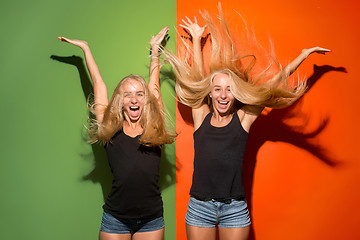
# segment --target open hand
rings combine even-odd
[[[331,52],[331,50],[319,47],[312,47],[314,48],[307,49],[303,49],[302,52],[304,52],[308,54],[317,53],[321,54],[325,54],[327,52]]]
[[[152,37],[150,41],[150,46],[153,48],[158,48],[160,46],[166,35],[169,30],[169,28],[168,27],[164,27],[156,36],[152,36]]]
[[[197,22],[197,19],[194,15],[194,21],[193,23],[189,17],[186,17],[187,21],[186,22],[183,18],[182,21],[185,24],[179,24],[179,25],[190,32],[192,38],[201,38],[204,32],[207,25],[200,27]]]
[[[67,42],[72,44],[81,48],[87,47],[88,45],[89,44],[85,41],[73,39],[69,39],[64,37],[58,37],[58,39],[64,42]]]

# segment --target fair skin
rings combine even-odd
[[[261,113],[264,107],[260,106],[254,106],[246,105],[239,109],[233,109],[235,98],[230,90],[231,80],[227,74],[219,73],[213,78],[211,91],[209,95],[212,101],[213,113],[210,123],[216,127],[222,127],[227,125],[231,120],[234,113],[238,114],[242,126],[246,132],[249,132],[251,126]],[[206,26],[200,28],[195,17],[194,23],[187,17],[187,21],[183,20],[184,25],[179,25],[188,30],[191,34],[193,38],[193,67],[199,69],[202,73],[204,70],[204,66],[203,55],[201,49],[201,38],[206,27]],[[315,53],[324,54],[330,50],[318,47],[308,49],[304,49],[299,56],[268,81],[268,84],[272,84],[276,85],[281,79],[282,74],[291,75],[310,54]],[[186,225],[187,239],[190,240],[216,240],[216,228],[205,228]],[[240,228],[223,228],[219,227],[219,236],[220,240],[244,240],[248,239],[250,231],[250,226],[246,227]],[[197,108],[192,108],[192,113],[194,124],[194,131],[196,131],[201,125],[205,117],[210,111],[209,105],[204,104]]]
[[[124,117],[123,130],[125,134],[131,137],[135,137],[139,135],[143,132],[140,122],[145,100],[145,90],[143,85],[135,79],[130,79],[121,87],[124,94],[123,102],[124,106]],[[62,41],[67,42],[79,47],[83,50],[86,62],[94,87],[94,91],[95,113],[98,123],[102,123],[104,115],[102,114],[109,103],[107,89],[96,63],[93,57],[87,42],[80,40],[70,39],[63,37],[58,37]],[[157,50],[169,29],[168,27],[164,27],[156,36],[151,37],[150,44],[153,51],[151,56],[150,73],[148,88],[151,93],[155,96],[158,101],[160,108],[163,108],[159,80],[160,75],[159,58],[159,54]],[[131,234],[112,234],[99,231],[99,240],[162,240],[164,237],[164,228],[155,231]]]
[[[126,81],[122,87],[123,95],[124,93],[123,104],[123,112],[125,120],[123,126],[123,130],[125,134],[133,138],[141,134],[143,130],[140,124],[140,120],[145,101],[145,90],[142,84],[138,81],[134,79],[131,79]]]

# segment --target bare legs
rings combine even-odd
[[[215,227],[209,228],[201,227],[197,227],[186,224],[186,228],[187,240],[215,240],[216,238],[216,229]]]
[[[101,231],[99,233],[99,240],[131,240],[131,234],[118,234],[108,233]]]
[[[216,238],[216,229],[215,227],[209,228],[198,227],[187,225],[186,224],[187,240],[215,240]],[[249,236],[250,229],[250,225],[246,227],[240,228],[223,228],[219,227],[219,240],[247,240]]]
[[[219,239],[222,240],[247,240],[249,236],[250,230],[250,226],[246,226],[248,227],[238,228],[219,228]]]
[[[99,240],[145,240],[163,240],[164,238],[164,228],[162,228],[162,229],[154,231],[148,232],[143,232],[135,233],[131,239],[131,234],[116,234],[106,233],[102,231],[99,232]]]

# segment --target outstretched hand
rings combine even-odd
[[[186,22],[183,18],[182,20],[185,25],[179,24],[179,26],[183,27],[183,28],[185,32],[188,36],[182,36],[180,37],[190,40],[193,44],[193,38],[198,39],[200,39],[201,49],[201,51],[204,47],[206,43],[208,38],[210,37],[210,33],[209,33],[204,37],[202,37],[203,34],[207,26],[207,25],[200,27],[197,22],[197,19],[194,15],[194,24],[187,16],[186,18],[188,22]]]
[[[64,42],[70,43],[81,48],[87,47],[88,45],[88,43],[87,42],[82,40],[70,39],[63,37],[58,37],[58,39]]]
[[[319,47],[314,47],[312,48],[308,49],[304,49],[302,50],[303,54],[304,52],[310,55],[311,54],[313,53],[324,54],[327,52],[331,52],[331,50]]]
[[[156,36],[152,36],[151,40],[150,41],[150,45],[152,48],[156,48],[160,47],[160,46],[164,39],[166,35],[169,30],[169,28],[168,27],[164,27],[164,28],[160,30],[160,31]]]
[[[207,25],[200,27],[197,22],[197,19],[194,15],[194,21],[193,23],[189,17],[186,17],[187,21],[186,22],[183,18],[182,21],[185,24],[179,24],[179,25],[190,32],[192,38],[201,38],[204,32]]]

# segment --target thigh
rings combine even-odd
[[[135,240],[163,240],[164,238],[164,228],[162,228],[160,229],[155,231],[147,232],[138,232],[134,234],[132,239]]]
[[[99,233],[99,240],[131,240],[131,234],[121,234],[109,233],[101,231]]]
[[[186,228],[187,240],[215,240],[216,238],[216,227],[199,227],[193,226],[186,224]]]
[[[250,230],[250,226],[246,226],[248,227],[234,228],[223,228],[219,227],[219,240],[247,240],[249,236]]]

